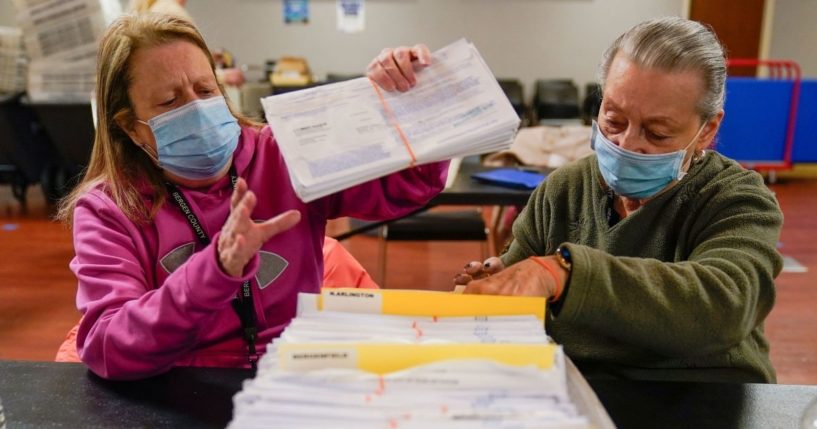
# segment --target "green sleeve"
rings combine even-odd
[[[725,351],[740,343],[770,312],[775,298],[774,279],[781,269],[782,260],[776,248],[783,219],[776,201],[763,185],[745,183],[699,198],[690,216],[695,216],[695,223],[688,237],[680,238],[690,243],[691,253],[685,261],[674,263],[645,258],[618,257],[586,246],[568,244],[573,259],[570,292],[566,297],[560,312],[551,322],[576,325],[635,347],[669,356],[688,357]]]
[[[549,212],[550,212],[546,197],[547,191],[547,181],[545,181],[533,192],[527,204],[515,221],[512,230],[514,237],[507,250],[500,257],[506,267],[514,264],[531,256],[544,256],[546,251],[545,239],[548,235],[544,228],[548,224]]]

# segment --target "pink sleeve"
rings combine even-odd
[[[406,169],[379,179],[373,180],[318,200],[316,204],[325,205],[327,217],[332,218],[347,216],[368,220],[384,220],[404,216],[425,205],[444,188],[448,170],[449,160]]]
[[[178,359],[191,351],[197,344],[200,331],[207,328],[214,313],[227,307],[243,281],[253,277],[258,267],[257,256],[248,267],[243,279],[232,278],[223,273],[218,264],[214,244],[194,254],[161,285],[153,285],[153,268],[155,264],[148,255],[138,226],[133,223],[105,197],[92,193],[83,198],[75,209],[74,232],[75,257],[70,265],[78,280],[77,306],[84,315],[77,336],[77,348],[82,361],[99,376],[110,379],[138,379],[161,373],[171,368]]]

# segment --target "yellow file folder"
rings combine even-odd
[[[546,303],[546,299],[542,297],[522,297],[479,295],[467,295],[421,290],[380,290],[345,288],[324,288],[317,302],[317,310],[336,311],[411,316],[448,317],[481,316],[533,315],[544,321]]]
[[[534,365],[543,370],[549,369],[553,367],[559,346],[552,344],[382,344],[375,343],[355,344],[302,343],[298,344],[286,343],[278,346],[280,368],[286,371],[307,371],[325,368],[344,368],[359,369],[378,374],[384,374],[443,360],[484,359],[515,366],[525,366]]]

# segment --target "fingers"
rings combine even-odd
[[[256,196],[250,190],[237,205],[223,228],[217,244],[219,260],[225,272],[235,277],[239,275],[253,256],[269,238],[281,232],[291,228],[301,220],[300,212],[296,210],[289,210],[265,222],[257,224],[251,219],[251,213],[256,203]]]
[[[472,261],[467,264],[466,264],[464,268],[464,272],[472,276],[476,275],[482,272],[483,266],[481,262],[477,261]]]
[[[390,49],[387,49],[382,52],[378,58],[379,65],[393,83],[397,90],[404,92],[410,88],[410,83],[402,74],[394,56],[394,51]]]
[[[462,273],[458,274],[454,277],[454,284],[457,285],[465,285],[469,284],[472,280],[475,280],[470,275]]]
[[[396,85],[393,81],[383,69],[380,65],[376,57],[369,65],[367,70],[367,74],[370,80],[374,81],[378,85],[382,88],[387,91],[392,91],[396,90]]]
[[[506,296],[515,295],[513,286],[508,283],[513,283],[513,280],[504,278],[501,276],[488,277],[470,282],[466,287],[463,293],[468,294],[493,295],[504,295]]]
[[[245,193],[243,197],[239,202],[236,207],[236,209],[238,212],[239,219],[243,221],[252,222],[250,216],[257,202],[257,198],[253,192],[248,190]]]
[[[502,261],[499,257],[491,257],[487,259],[482,265],[484,271],[488,274],[496,274],[504,269],[504,265]]]
[[[408,87],[406,90],[416,85],[416,78],[414,68],[412,64],[412,53],[410,49],[406,47],[401,47],[394,50],[393,57],[401,75],[407,81]]]
[[[476,282],[472,282],[468,284],[462,292],[464,294],[480,295],[483,294],[481,285]]]
[[[417,60],[418,64],[425,67],[431,64],[432,60],[431,54],[429,49],[426,45],[422,44],[415,44],[411,49],[412,58]]]
[[[233,206],[226,222],[222,229],[223,240],[227,240],[231,241],[236,235],[242,234],[248,230],[252,224],[250,216],[255,206],[257,201],[253,192],[246,189],[246,183],[243,183],[243,195]],[[237,199],[236,194],[241,194],[242,186],[242,180],[240,178],[232,199]],[[221,238],[219,242],[220,248],[223,244]]]
[[[491,279],[486,278],[481,280],[475,280],[467,284],[466,288],[463,292],[464,294],[487,295],[495,295],[500,294],[496,286],[496,282]]]
[[[487,259],[484,263],[477,261],[472,261],[465,265],[463,273],[468,275],[474,279],[481,279],[497,273],[504,269],[504,265],[500,259],[496,257],[492,257]]]
[[[288,210],[258,225],[261,231],[262,238],[262,242],[284,231],[288,230],[297,224],[301,218],[301,213],[297,210]]]
[[[398,90],[404,92],[416,85],[417,81],[415,67],[418,69],[431,64],[431,54],[425,45],[419,44],[412,47],[400,47],[392,49],[387,48],[382,50],[380,54],[368,65],[368,77],[384,89],[388,91]]]
[[[220,265],[226,273],[234,277],[239,276],[251,258],[269,238],[281,232],[291,228],[301,220],[301,213],[296,210],[289,210],[265,222],[257,224],[252,220],[251,215],[257,203],[257,198],[254,193],[247,188],[247,183],[242,179],[238,179],[231,200],[231,212],[222,228],[222,232],[218,240],[217,247]]]
[[[242,178],[238,178],[235,188],[231,197],[230,207],[232,212],[238,203],[244,196],[248,188],[246,181]]]

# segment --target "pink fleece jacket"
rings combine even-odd
[[[289,209],[299,209],[303,220],[293,228],[270,239],[247,267],[243,278],[232,278],[220,270],[214,244],[201,249],[189,225],[177,207],[170,201],[162,206],[152,223],[138,224],[130,221],[102,190],[96,188],[81,198],[75,210],[74,231],[75,256],[70,265],[78,280],[77,306],[83,315],[77,338],[77,348],[83,362],[96,374],[108,379],[138,379],[161,373],[175,366],[248,367],[246,346],[241,336],[239,319],[230,304],[245,279],[251,279],[258,329],[258,350],[263,353],[266,344],[279,335],[294,316],[298,292],[318,292],[323,272],[322,246],[326,219],[349,216],[366,219],[386,219],[402,216],[425,204],[444,187],[447,162],[411,168],[346,190],[310,203],[300,201],[293,190],[283,158],[269,127],[259,130],[244,127],[234,157],[234,167],[259,199],[252,218],[263,221]],[[181,189],[214,243],[229,213],[231,190],[229,176],[205,190]]]

